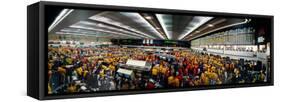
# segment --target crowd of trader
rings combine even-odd
[[[50,46],[48,49],[48,94],[62,94],[67,93],[88,92],[102,91],[119,90],[139,90],[161,88],[178,88],[199,86],[206,85],[218,85],[233,84],[254,83],[267,82],[266,65],[259,62],[260,61],[242,60],[236,60],[224,57],[197,52],[190,50],[183,50],[164,52],[162,53],[154,51],[146,51],[142,49],[136,48],[109,47],[91,48],[60,47],[59,47],[54,47]],[[133,70],[133,76],[126,76],[118,74],[117,70],[121,67],[122,64],[126,64],[128,59],[146,61],[147,63],[151,63],[151,70],[147,71],[141,71]]]

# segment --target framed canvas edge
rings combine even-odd
[[[152,93],[175,92],[187,91],[200,90],[221,89],[236,88],[252,87],[265,86],[273,86],[274,84],[274,52],[274,16],[272,15],[264,15],[250,14],[246,14],[221,12],[217,12],[195,11],[184,10],[170,9],[150,8],[140,7],[119,6],[111,5],[106,5],[86,4],[70,3],[62,2],[58,2],[40,1],[39,4],[39,30],[40,34],[39,38],[40,40],[39,42],[40,46],[39,53],[39,57],[40,61],[39,62],[40,66],[39,73],[39,100],[61,99],[70,98],[96,97],[105,96],[125,95],[146,94]],[[45,6],[59,6],[72,7],[86,9],[94,9],[117,10],[140,11],[151,12],[172,13],[180,14],[207,15],[221,16],[242,17],[250,17],[267,18],[271,19],[271,46],[270,50],[271,62],[271,81],[266,83],[245,84],[233,85],[224,85],[210,86],[198,87],[186,88],[170,89],[148,90],[142,90],[134,91],[132,90],[124,92],[112,92],[94,93],[66,95],[62,95],[50,96],[45,93],[46,85],[44,80],[46,79],[46,70],[47,64],[45,60],[47,60],[47,54],[46,56],[48,37],[48,33],[46,32],[45,23]]]

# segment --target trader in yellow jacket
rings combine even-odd
[[[80,76],[82,76],[83,69],[81,68],[83,67],[80,67],[76,69],[77,74]]]
[[[157,76],[159,71],[159,67],[157,65],[153,67],[152,70],[152,76]]]
[[[169,76],[168,79],[168,84],[169,86],[173,86],[174,82],[174,77],[173,76]]]

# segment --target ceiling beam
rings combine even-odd
[[[157,19],[159,22],[161,26],[164,31],[164,32],[166,35],[168,39],[172,39],[171,35],[167,29],[167,25],[164,23],[166,22],[163,17],[165,16],[162,14],[155,14]]]

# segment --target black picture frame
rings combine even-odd
[[[131,7],[119,6],[105,5],[83,4],[73,3],[51,2],[45,1],[41,1],[36,3],[32,4],[27,7],[27,68],[27,95],[35,98],[41,100],[53,99],[70,98],[92,97],[103,96],[121,95],[138,94],[153,93],[168,92],[183,91],[200,90],[213,89],[236,88],[244,87],[265,86],[270,86],[274,85],[274,24],[274,17],[271,15],[242,14],[234,13],[211,12],[199,11],[178,10],[170,9],[145,8],[139,7]],[[205,16],[212,15],[210,16],[230,17],[234,17],[241,18],[239,17],[260,18],[267,18],[271,20],[271,41],[270,45],[271,69],[271,78],[270,82],[266,83],[245,84],[231,85],[200,86],[189,88],[167,89],[144,90],[132,91],[134,90],[126,91],[103,92],[91,93],[76,94],[60,95],[47,95],[46,92],[47,85],[46,82],[47,79],[46,74],[47,60],[48,38],[47,27],[45,27],[45,6],[53,6],[69,8],[96,10],[124,11],[143,12],[163,13],[174,14],[178,14],[201,15]]]

